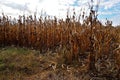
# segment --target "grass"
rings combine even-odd
[[[36,73],[38,69],[37,69],[40,64],[39,63],[39,56],[36,56],[36,54],[38,54],[33,51],[22,48],[9,47],[5,47],[5,48],[0,50],[0,78],[1,80],[4,79],[6,80],[7,77],[10,77],[10,74],[12,78],[13,77],[17,74],[19,74],[19,76],[26,75],[28,75]],[[7,76],[4,76],[5,75]]]
[[[11,80],[15,79],[20,80],[30,80],[32,79],[33,80],[37,78],[35,76],[39,77],[39,79],[45,78],[45,76],[48,76],[49,79],[49,74],[52,75],[50,74],[55,74],[55,76],[58,70],[62,70],[61,66],[63,63],[62,59],[63,60],[61,56],[58,55],[60,54],[55,53],[51,54],[51,51],[47,51],[47,52],[43,54],[42,55],[39,51],[27,49],[18,47],[10,46],[8,47],[0,48],[0,80]],[[57,68],[52,68],[51,64],[57,64],[56,67]],[[45,75],[40,77],[40,75],[43,75],[44,73]],[[63,70],[64,72],[64,69]]]
[[[81,64],[83,62],[79,62],[79,65],[77,61],[75,61],[71,64],[66,64],[64,63],[65,61],[63,57],[63,56],[65,56],[60,54],[65,54],[61,52],[65,52],[66,49],[65,48],[60,50],[59,53],[55,53],[50,51],[48,51],[45,53],[40,53],[39,51],[33,50],[18,47],[8,46],[10,47],[5,47],[0,49],[0,80],[11,80],[15,79],[20,80],[37,80],[35,79],[44,80],[51,80],[56,79],[60,80],[64,78],[65,80],[69,80],[70,77],[71,79],[72,80],[80,79],[83,80],[88,80],[92,78],[88,72],[87,69],[88,68],[87,65],[88,65],[86,60],[81,56],[81,61],[82,61],[86,64],[82,65]],[[102,77],[98,77],[94,79],[109,79],[109,77]],[[111,75],[111,73],[116,74],[117,72],[114,73],[114,69],[112,72],[111,70],[109,75]],[[109,73],[109,68],[108,71],[107,73]],[[106,68],[107,69],[103,71],[105,71],[108,69]],[[99,63],[98,66],[100,65],[101,66]],[[113,63],[112,65],[114,65]],[[114,77],[113,79],[115,79]],[[80,76],[77,76],[78,75]]]
[[[74,79],[75,79],[79,78],[74,76],[76,75],[68,75],[69,73],[69,71],[67,71],[67,65],[63,68],[61,67],[63,63],[61,60],[62,60],[62,57],[57,53],[53,53],[52,55],[50,51],[46,52],[48,53],[40,54],[38,51],[32,50],[21,48],[11,47],[12,46],[8,47],[2,48],[0,50],[0,80],[11,80],[15,79],[20,80],[34,80],[38,79],[43,80],[43,79],[47,80],[52,79],[56,79],[61,80],[61,79],[70,77]],[[73,70],[71,67],[71,72],[73,73],[78,70],[73,67]],[[51,64],[57,64],[55,69],[51,67]],[[62,75],[65,74],[64,76]],[[77,74],[79,74],[78,72]]]

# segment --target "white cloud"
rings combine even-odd
[[[57,15],[58,13],[58,6],[59,8],[57,0],[44,0],[43,2],[38,5],[37,6],[38,10],[44,9],[46,12],[47,13],[49,13],[49,15]]]
[[[0,1],[0,12],[4,11],[7,14],[13,15],[11,14],[15,15],[13,16],[20,14],[22,15],[25,11],[26,14],[33,14],[37,9],[37,13],[38,12],[40,13],[42,10],[46,12],[46,14],[53,16],[56,16],[61,18],[65,18],[66,16],[67,10],[70,9],[70,14],[74,13],[73,12],[73,8],[75,8],[76,14],[79,14],[84,11],[87,13],[89,12],[88,9],[88,2],[89,4],[91,0],[3,0],[5,1],[1,0]],[[120,4],[120,0],[99,0],[100,2],[100,8],[104,8],[102,9],[101,10],[105,9],[103,10],[107,10],[113,7],[116,7],[116,10],[115,8],[114,11],[104,11],[106,12],[100,11],[98,12],[99,14],[104,15],[118,14],[119,12],[119,10],[117,8],[118,7],[120,6],[116,6],[119,2]],[[96,5],[98,0],[94,0],[94,3],[92,4]],[[80,11],[81,9],[82,7],[82,11]],[[115,21],[115,17],[113,20]]]
[[[120,2],[120,0],[106,0],[108,1],[104,0],[101,0],[100,6],[103,6],[105,8],[103,9],[108,9],[113,7],[114,6],[118,3]]]
[[[76,0],[58,0],[59,4],[62,5],[67,5],[65,6],[73,5]]]
[[[0,2],[2,2],[1,4],[5,6],[6,6],[6,7],[2,7],[3,10],[6,10],[8,6],[9,8],[13,8],[14,10],[18,9],[20,11],[25,11],[27,14],[27,12],[31,14],[35,12],[37,8],[38,13],[39,11],[40,13],[42,9],[43,10],[48,14],[52,16],[56,16],[63,17],[61,16],[65,17],[66,15],[67,10],[70,9],[70,11],[72,11],[74,7],[77,14],[78,11],[78,14],[81,8],[88,9],[87,8],[86,4],[85,6],[82,5],[82,7],[80,6],[72,6],[74,5],[76,0],[3,0],[5,1],[0,0]],[[85,1],[78,0],[78,4],[82,4],[86,3],[88,0],[83,0]],[[12,11],[13,14],[17,12],[16,11]],[[17,13],[19,13],[18,11]],[[82,2],[84,3],[81,3]]]
[[[114,16],[109,20],[113,21],[113,25],[118,26],[116,25],[120,25],[120,15],[116,15]]]

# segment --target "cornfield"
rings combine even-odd
[[[102,70],[102,66],[109,70],[110,69],[112,70],[117,69],[119,72],[120,70],[120,31],[119,27],[114,27],[109,23],[107,22],[105,27],[99,20],[92,21],[92,27],[91,24],[91,19],[89,15],[87,18],[84,18],[84,16],[82,16],[84,19],[83,23],[80,23],[79,19],[76,19],[76,17],[74,15],[73,18],[69,18],[67,14],[67,16],[66,20],[61,19],[57,19],[55,16],[54,19],[52,19],[48,16],[44,17],[40,16],[39,18],[36,18],[36,15],[32,16],[27,16],[23,15],[22,17],[20,14],[19,19],[14,19],[14,22],[10,22],[12,21],[10,17],[9,17],[4,14],[3,13],[0,19],[0,45],[1,47],[15,45],[13,46],[20,47],[24,47],[38,50],[42,52],[49,50],[53,51],[54,52],[59,50],[57,49],[63,50],[63,52],[58,52],[62,54],[63,54],[65,58],[65,62],[69,64],[73,62],[75,59],[77,62],[81,62],[81,59],[84,58],[86,63],[84,63],[86,67],[88,70],[91,62],[91,55],[93,55],[94,56],[95,66],[98,72],[101,72]],[[112,60],[116,60],[114,62],[110,61]]]

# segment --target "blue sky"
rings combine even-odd
[[[84,12],[88,13],[88,3],[91,1],[89,0],[0,0],[0,16],[2,12],[3,12],[8,15],[15,17],[19,15],[22,15],[23,13],[27,15],[32,14],[36,11],[37,11],[37,14],[40,15],[42,10],[42,13],[47,12],[45,13],[52,16],[56,16],[60,18],[64,18],[66,17],[66,13],[69,8],[70,12],[68,12],[72,15],[73,8],[75,9],[76,13],[76,15],[80,14],[82,11],[86,11]],[[113,21],[113,25],[120,25],[120,0],[92,0],[94,1],[94,5],[96,5],[98,1],[100,1],[99,6],[98,15],[99,13],[98,17],[100,21],[105,22],[105,20],[106,18]]]

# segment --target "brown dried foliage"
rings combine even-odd
[[[80,57],[82,57],[86,58],[87,64],[89,68],[89,66],[90,60],[88,56],[90,55],[91,49],[91,38],[90,40],[91,34],[91,28],[89,24],[86,24],[87,21],[89,23],[91,19],[88,19],[91,17],[89,17],[83,21],[86,21],[82,24],[78,21],[80,20],[75,20],[75,15],[73,19],[69,19],[71,18],[67,17],[66,21],[60,20],[55,17],[54,19],[50,19],[49,17],[44,17],[46,18],[41,17],[37,20],[35,17],[31,16],[25,17],[25,15],[19,17],[18,21],[14,22],[16,23],[11,23],[9,18],[3,14],[2,18],[0,20],[0,46],[8,46],[13,45],[23,47],[31,48],[39,50],[43,52],[48,50],[49,49],[53,51],[55,51],[57,47],[61,47],[61,52],[64,48],[65,49],[61,54],[63,53],[65,58],[66,58],[66,62],[71,63],[75,60],[79,62],[80,61]],[[118,43],[120,46],[120,29],[118,29],[109,25],[105,26],[102,25],[99,21],[95,21],[95,23],[92,30],[93,30],[93,35],[92,33],[93,41],[93,48],[95,55],[95,62],[96,62],[104,55],[108,55],[106,56],[113,55],[113,59],[115,56],[116,62],[118,64],[118,68],[120,68],[120,51],[119,53],[120,48],[116,50],[114,50],[118,47]]]

